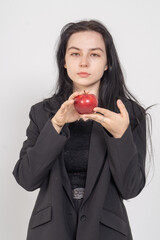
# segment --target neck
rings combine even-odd
[[[86,86],[78,87],[74,86],[73,91],[74,92],[78,91],[79,92],[83,92],[85,91],[83,90],[88,91],[89,94],[93,94],[96,95],[96,96],[98,100],[99,90],[99,85],[98,87],[92,86],[94,87],[90,86],[88,87]]]

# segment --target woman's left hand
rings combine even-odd
[[[95,113],[89,114],[82,114],[79,116],[85,120],[89,120],[88,119],[94,120],[98,122],[113,135],[114,138],[121,138],[124,133],[128,127],[130,122],[129,117],[128,111],[123,103],[119,98],[117,101],[117,105],[120,111],[120,113],[116,113],[107,109],[103,108],[97,107],[94,108]]]

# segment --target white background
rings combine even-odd
[[[39,190],[32,192],[28,192],[19,186],[16,182],[12,174],[13,169],[19,157],[19,153],[23,142],[26,138],[26,129],[29,123],[29,111],[31,106],[45,98],[51,96],[51,90],[54,89],[57,73],[56,65],[54,55],[59,34],[62,27],[67,23],[73,21],[96,19],[102,21],[108,29],[113,37],[118,54],[122,65],[126,80],[127,86],[138,99],[146,107],[154,103],[160,103],[159,86],[160,52],[160,4],[159,0],[133,0],[135,1],[121,0],[103,1],[83,0],[79,1],[71,0],[58,1],[48,0],[0,0],[0,110],[1,114],[0,121],[0,133],[1,137],[0,148],[0,238],[3,240],[25,240],[28,222]],[[141,240],[160,239],[160,168],[159,159],[160,151],[158,147],[159,143],[160,127],[159,121],[160,117],[160,110],[159,105],[149,112],[152,117],[153,131],[152,136],[155,166],[154,177],[152,170],[149,176],[147,185],[141,193],[137,197],[125,202],[127,208],[133,236],[135,240]]]

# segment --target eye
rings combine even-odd
[[[71,56],[75,56],[79,55],[79,53],[72,53]]]
[[[100,55],[96,54],[90,54],[97,57],[100,57]]]

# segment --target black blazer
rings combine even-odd
[[[129,113],[130,120],[130,124],[121,138],[116,139],[104,129],[102,125],[94,121],[91,135],[88,164],[88,168],[84,198],[77,217],[76,211],[72,197],[71,186],[68,175],[65,168],[63,154],[65,145],[70,136],[68,124],[65,124],[59,135],[51,124],[51,119],[56,111],[46,111],[42,101],[32,106],[29,114],[30,122],[26,132],[27,138],[24,142],[20,154],[19,159],[14,167],[13,174],[16,180],[22,187],[28,191],[33,191],[40,188],[39,192],[29,223],[27,236],[27,240],[100,240],[132,240],[132,236],[129,222],[123,200],[132,198],[138,195],[145,185],[145,166],[146,144],[146,120],[143,116],[138,126],[133,110],[140,115],[140,111],[135,102],[133,102],[134,109],[130,101],[124,102]],[[53,102],[53,109],[58,106]]]

